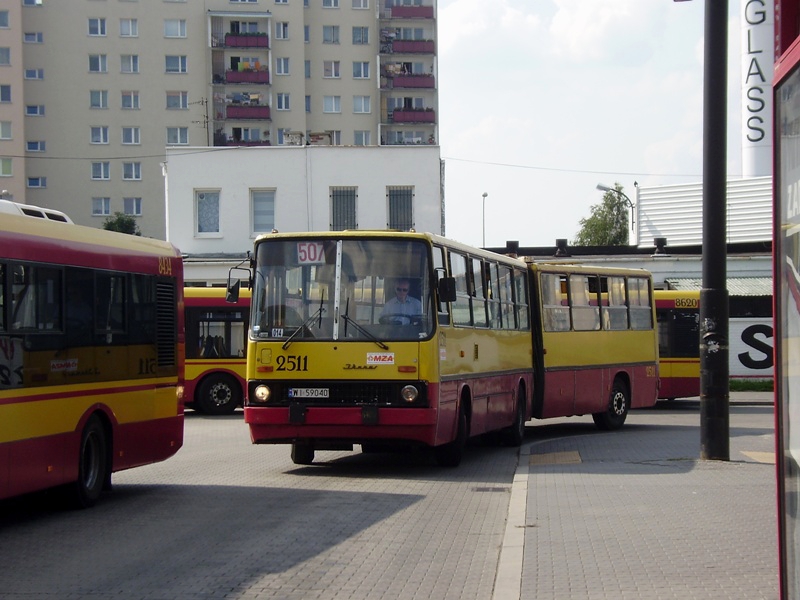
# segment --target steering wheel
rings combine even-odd
[[[397,325],[411,325],[411,319],[409,316],[397,314],[392,315],[384,315],[380,316],[379,321],[380,324]]]

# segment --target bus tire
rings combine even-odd
[[[194,405],[202,413],[212,415],[231,415],[241,403],[241,390],[238,383],[233,377],[223,374],[214,374],[204,379],[197,390]]]
[[[291,458],[294,464],[301,465],[310,465],[313,463],[315,452],[313,447],[310,443],[294,442],[291,449]]]
[[[468,422],[463,403],[459,412],[457,432],[455,439],[448,443],[435,447],[434,451],[436,463],[440,466],[453,468],[459,466],[462,459],[468,436]]]
[[[526,407],[524,390],[520,388],[517,395],[516,413],[514,423],[509,427],[500,432],[501,443],[507,446],[514,447],[519,447],[524,440],[525,432],[525,415]]]
[[[604,412],[596,413],[592,415],[595,424],[599,429],[608,431],[612,430],[616,430],[622,427],[627,417],[630,405],[630,395],[627,386],[618,378],[614,380],[609,397],[608,409]]]
[[[100,419],[96,415],[92,415],[87,422],[82,432],[78,457],[78,479],[71,486],[70,495],[70,503],[76,508],[89,508],[97,502],[104,488],[110,480],[110,472],[109,441],[104,427]]]

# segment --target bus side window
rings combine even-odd
[[[468,282],[467,257],[461,254],[450,252],[449,254],[451,271],[451,276],[454,277],[456,285],[456,300],[452,304],[452,314],[453,324],[459,326],[472,326],[472,320],[470,306],[471,297]]]
[[[565,279],[565,275],[558,274],[542,273],[540,281],[541,283],[541,296],[544,331],[569,331],[570,327],[570,322],[569,307],[562,305],[562,280]]]
[[[602,287],[606,294],[606,299],[603,303],[602,312],[603,328],[607,330],[626,330],[628,327],[627,308],[624,277],[608,277],[606,282]]]
[[[482,261],[477,258],[471,259],[472,267],[473,297],[472,299],[474,324],[475,327],[487,327],[486,278],[484,274],[484,266]]]
[[[650,329],[653,327],[652,318],[652,310],[650,300],[648,279],[639,277],[630,277],[628,280],[628,291],[630,322],[631,329],[642,330]]]
[[[573,326],[576,331],[591,331],[600,329],[600,322],[599,307],[597,304],[597,294],[590,294],[590,276],[582,275],[570,275],[569,279],[571,307],[572,312]]]
[[[440,280],[447,276],[445,265],[445,261],[444,248],[439,246],[434,246],[432,250],[433,256],[433,265],[438,291],[438,285]],[[438,316],[438,323],[444,325],[449,324],[449,316],[447,303],[442,302],[437,293],[436,295],[436,309]]]

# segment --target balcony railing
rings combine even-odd
[[[252,34],[225,34],[225,47],[251,48],[249,47],[268,48],[269,46],[269,39],[267,33],[256,33]]]
[[[268,84],[270,83],[269,72],[266,68],[261,70],[252,70],[236,71],[230,70],[225,72],[225,83],[253,83]]]
[[[433,41],[421,40],[395,40],[391,41],[386,41],[381,43],[381,53],[396,53],[419,54],[433,54],[435,51],[435,45]]]
[[[392,114],[391,120],[395,123],[436,123],[435,112],[431,109],[395,109]]]
[[[434,16],[434,11],[433,6],[394,6],[382,11],[381,17],[389,19],[401,18],[418,19],[432,19]]]
[[[226,108],[226,119],[270,119],[270,107],[265,105],[228,105]]]
[[[435,88],[435,77],[428,75],[398,75],[393,78],[392,87],[397,88]]]

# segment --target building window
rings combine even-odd
[[[104,18],[89,18],[88,23],[88,34],[91,36],[106,36],[106,22]]]
[[[371,132],[368,130],[356,130],[354,133],[354,145],[359,146],[366,146],[370,145],[371,141]]]
[[[121,55],[121,73],[139,73],[139,59],[138,55]]]
[[[25,112],[26,116],[45,116],[45,109],[44,105],[26,105]]]
[[[142,215],[142,197],[123,197],[123,211],[125,215],[138,216]]]
[[[305,112],[307,113],[311,113],[311,96],[306,94],[305,99]]]
[[[134,90],[127,90],[121,92],[121,108],[123,109],[132,110],[140,108],[139,96],[139,92]]]
[[[43,43],[43,34],[40,32],[32,32],[28,33],[23,33],[23,43],[39,44]]]
[[[7,10],[0,10],[0,28],[9,28],[9,11]]]
[[[168,38],[183,38],[187,37],[186,30],[186,19],[166,19],[164,22],[164,36]]]
[[[414,186],[398,186],[387,188],[387,196],[388,204],[387,211],[388,217],[387,228],[402,231],[407,231],[414,228],[413,215]]]
[[[184,145],[188,144],[188,127],[167,127],[167,145]]]
[[[24,78],[30,80],[43,80],[44,76],[43,69],[25,69],[24,74]]]
[[[369,79],[370,75],[370,63],[367,61],[357,61],[353,63],[353,79]]]
[[[341,96],[324,96],[323,103],[323,113],[341,113]]]
[[[188,109],[188,92],[184,91],[168,91],[166,94],[166,108],[169,110],[175,110]]]
[[[284,40],[289,38],[289,22],[275,22],[275,38],[278,39]]]
[[[28,177],[27,180],[27,188],[47,188],[47,177]]]
[[[104,54],[94,54],[89,56],[89,72],[98,73],[107,73],[107,56]]]
[[[353,110],[354,114],[362,114],[371,112],[371,96],[353,96]]]
[[[251,190],[251,201],[252,213],[251,217],[252,223],[252,233],[255,234],[270,232],[275,226],[275,190]]]
[[[0,160],[0,177],[10,177],[13,175],[12,168],[12,158],[2,157]]]
[[[91,178],[94,180],[110,180],[110,162],[91,162]]]
[[[287,57],[276,58],[276,75],[290,75],[289,66],[289,58]]]
[[[352,41],[353,45],[365,45],[369,44],[369,28],[364,26],[354,26],[352,29],[353,36]]]
[[[286,93],[277,93],[277,110],[282,110],[286,111],[290,110],[290,94]]]
[[[304,25],[304,43],[308,44],[309,42],[310,44],[310,26],[308,25]]]
[[[311,61],[309,60],[305,60],[304,63],[304,68],[305,78],[308,79],[311,77]]]
[[[353,187],[330,187],[331,216],[330,230],[335,231],[349,230],[357,229],[356,210],[357,188]]]
[[[332,146],[333,145],[338,146],[342,144],[341,139],[341,130],[331,130],[327,133],[329,133]]]
[[[90,142],[93,144],[109,144],[109,139],[108,126],[92,126],[90,130]]]
[[[108,109],[108,90],[90,90],[90,109]]]
[[[131,145],[129,144],[137,145],[141,143],[140,136],[140,127],[122,127],[122,144]]]
[[[5,140],[9,140],[13,139],[12,136],[12,121],[0,121],[0,139]]]
[[[369,7],[369,0],[352,0],[352,8],[355,9],[368,9]]]
[[[165,65],[166,73],[187,73],[187,57],[184,55],[181,56],[177,55],[167,55],[165,59]]]
[[[196,233],[200,234],[215,233],[220,233],[219,218],[219,192],[211,191],[198,191],[195,193],[196,223]]]
[[[92,216],[106,216],[110,215],[110,197],[92,197]]]
[[[288,0],[275,0],[275,4],[288,4]]]
[[[45,141],[26,141],[26,151],[31,152],[45,152],[46,148],[46,144]]]
[[[323,78],[340,78],[340,61],[324,61]]]
[[[332,26],[323,26],[323,44],[339,44],[339,26]]]
[[[339,0],[322,0],[322,4],[323,8],[339,8]]]
[[[120,37],[138,37],[138,20],[133,18],[121,18],[120,21]]]
[[[0,84],[0,102],[6,103],[11,102],[11,86],[7,84]]]

